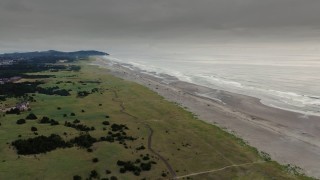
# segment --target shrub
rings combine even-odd
[[[35,132],[36,130],[37,132],[37,128],[35,127],[31,127],[31,131]]]
[[[75,175],[74,177],[73,175],[73,180],[81,180],[82,179],[81,176],[77,175]]]
[[[110,125],[109,121],[103,121],[102,124],[105,125]]]
[[[119,172],[120,170],[120,173],[125,173],[126,171],[126,169],[124,168],[120,168]]]
[[[25,124],[26,122],[26,120],[24,119],[20,119],[18,120],[17,120],[16,124]]]
[[[90,173],[90,178],[97,178],[98,176],[98,174],[96,170],[92,170]]]
[[[110,180],[118,180],[118,178],[114,176],[112,176],[111,175]]]
[[[50,123],[50,119],[48,117],[44,116],[40,121],[41,124]]]
[[[142,144],[141,146],[136,148],[136,150],[144,150],[145,148]]]
[[[94,158],[93,157],[92,162],[97,163],[99,161],[98,158]]]
[[[19,115],[20,114],[20,110],[16,108],[12,108],[8,111],[6,111],[6,114],[15,114]]]
[[[143,171],[149,171],[151,168],[151,163],[141,163],[140,166]]]
[[[84,134],[86,135],[81,135],[78,137],[76,137],[70,141],[72,143],[84,148],[89,148],[91,147],[93,143],[97,142],[97,140],[89,135],[90,134]]]
[[[25,118],[29,120],[33,120],[37,119],[37,116],[35,114],[31,113]]]
[[[80,123],[80,120],[77,119],[72,122],[74,123],[77,124],[75,123]]]

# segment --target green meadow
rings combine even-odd
[[[77,175],[84,179],[89,178],[92,170],[98,174],[91,177],[93,179],[143,179],[169,179],[173,178],[196,179],[310,179],[292,170],[281,165],[265,156],[262,157],[256,149],[247,145],[240,139],[213,125],[208,124],[198,119],[191,113],[173,103],[169,102],[154,92],[138,84],[120,79],[108,74],[108,70],[89,65],[84,61],[77,63],[82,67],[79,72],[69,71],[63,71],[53,72],[47,71],[35,74],[44,75],[52,75],[56,76],[40,80],[45,82],[41,87],[52,87],[57,86],[61,89],[70,90],[70,96],[47,95],[35,93],[30,95],[37,101],[30,103],[30,110],[17,115],[7,114],[0,112],[0,179],[72,179]],[[32,138],[54,134],[61,136],[63,140],[68,141],[82,134],[88,134],[97,139],[106,135],[111,131],[111,124],[122,124],[127,126],[126,134],[136,139],[132,141],[126,140],[125,144],[118,142],[99,141],[93,144],[90,150],[76,146],[56,149],[45,153],[26,155],[19,155],[11,143],[16,140]],[[129,161],[134,162],[138,160],[137,167],[142,162],[153,161],[151,169],[142,171],[138,175],[131,171],[121,172],[117,161]],[[83,124],[94,129],[87,132],[80,131],[74,128],[64,126],[65,122],[72,122],[77,119]],[[18,125],[15,121],[26,117],[30,112],[37,116],[38,120],[26,120],[25,124]],[[40,124],[39,120],[45,116],[58,121],[60,125]],[[8,99],[1,103],[14,106],[19,99]],[[92,92],[87,96],[79,97],[77,93],[83,91]],[[31,127],[37,127],[37,133],[31,131]],[[110,125],[104,125],[103,121],[109,121]],[[142,158],[148,155],[148,161]],[[94,158],[98,158],[97,162],[93,162]],[[92,93],[94,88],[99,89]]]

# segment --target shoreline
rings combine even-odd
[[[283,164],[292,164],[301,167],[308,176],[320,177],[320,116],[305,116],[304,114],[288,111],[267,106],[261,103],[259,99],[252,97],[209,88],[181,81],[173,78],[171,82],[164,83],[161,79],[146,73],[140,72],[127,67],[121,66],[121,63],[112,63],[112,67],[106,60],[96,57],[95,65],[109,69],[111,74],[126,80],[135,82],[145,86],[159,94],[169,101],[178,103],[183,107],[197,115],[200,119],[208,123],[216,125],[244,139],[250,145],[261,151],[267,152],[273,159]],[[206,93],[213,94],[218,100],[202,96]]]

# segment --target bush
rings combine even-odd
[[[112,176],[111,175],[110,180],[118,180],[118,178],[114,176]]]
[[[80,120],[77,119],[72,122],[74,123],[77,124],[75,123],[80,123]]]
[[[18,120],[17,120],[16,124],[25,124],[26,122],[26,120],[24,119],[20,119]]]
[[[20,110],[16,108],[12,108],[8,111],[6,111],[6,114],[18,114],[16,115],[20,114]]]
[[[120,168],[119,172],[121,173],[125,173],[126,171],[126,169],[124,168]]]
[[[50,123],[50,119],[48,117],[44,116],[40,121],[41,124]]]
[[[35,127],[31,127],[31,131],[35,132],[36,130],[37,132],[37,128]]]
[[[90,134],[86,134],[84,135],[80,135],[80,136],[75,138],[70,141],[72,143],[84,148],[89,148],[91,147],[93,143],[97,142],[97,140],[89,135]]]
[[[107,121],[103,121],[102,124],[105,125],[109,125],[111,124]]]
[[[136,148],[136,150],[144,150],[145,148],[142,144],[141,146]]]
[[[97,163],[99,161],[98,158],[94,158],[93,157],[92,162]]]
[[[51,124],[52,126],[55,125],[59,125],[59,122],[54,120],[55,119],[51,119],[51,120],[47,117],[43,117],[40,121],[39,123],[42,124]]]
[[[143,171],[149,171],[151,168],[151,163],[141,163],[140,166]]]
[[[29,120],[33,120],[37,119],[37,116],[35,114],[31,113],[25,118]]]
[[[81,180],[82,179],[81,176],[77,175],[75,175],[74,177],[73,175],[73,180]]]
[[[97,178],[98,176],[98,174],[96,170],[92,170],[90,173],[90,178]]]

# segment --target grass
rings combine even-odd
[[[17,125],[16,120],[26,117],[30,112],[25,112],[18,115],[0,115],[0,175],[1,179],[71,179],[75,175],[80,175],[84,179],[88,177],[91,170],[96,170],[101,178],[115,176],[119,179],[138,179],[135,175],[129,172],[123,174],[119,172],[119,168],[116,164],[117,160],[134,161],[142,154],[149,154],[157,164],[153,165],[151,170],[142,172],[139,178],[156,179],[164,179],[161,174],[168,171],[164,163],[147,149],[138,151],[134,149],[142,145],[146,147],[149,133],[148,125],[155,131],[152,140],[152,148],[166,158],[176,172],[177,176],[181,176],[192,173],[222,168],[231,165],[263,161],[257,150],[247,145],[240,139],[214,126],[199,120],[194,115],[173,103],[168,102],[160,96],[143,86],[114,77],[108,74],[107,70],[87,65],[81,61],[82,68],[80,72],[65,71],[36,73],[41,74],[55,75],[57,77],[47,79],[43,87],[49,87],[58,86],[63,89],[71,89],[71,96],[52,96],[40,94],[34,94],[35,102],[31,103],[31,111],[39,117],[47,116],[60,122],[59,126],[52,126],[45,124],[39,124],[35,121],[29,121],[22,125]],[[14,148],[10,146],[11,142],[20,138],[23,139],[36,136],[29,130],[33,126],[37,127],[39,135],[48,135],[55,133],[67,140],[79,135],[77,130],[63,126],[65,121],[71,121],[78,119],[84,124],[90,127],[94,126],[96,130],[89,133],[94,137],[98,138],[107,134],[109,127],[101,124],[105,119],[112,123],[125,124],[129,127],[128,134],[138,138],[135,142],[128,142],[128,150],[118,143],[100,142],[93,144],[93,153],[76,147],[52,151],[45,154],[22,156],[18,156]],[[193,179],[308,179],[308,177],[288,173],[284,167],[273,161],[231,168],[220,171],[189,177]],[[76,97],[78,91],[89,91],[94,88],[99,88],[100,92],[91,94],[83,98]],[[126,112],[138,118],[136,119],[121,112],[120,102],[123,102]],[[99,81],[102,83],[79,83],[79,81]],[[15,100],[10,99],[5,103],[14,105]],[[98,158],[99,162],[93,163],[92,158]],[[110,170],[111,174],[107,175],[104,170]],[[77,116],[69,116],[73,112]],[[106,132],[103,127],[108,127]],[[68,117],[62,117],[65,113]],[[64,82],[58,84],[59,80]],[[114,92],[118,94],[117,99]],[[110,118],[106,119],[107,114]]]

